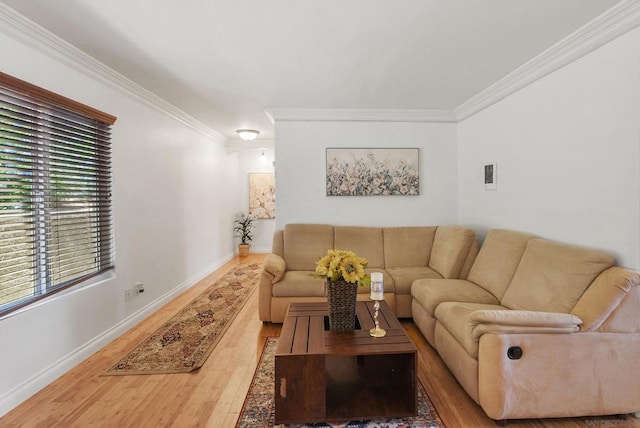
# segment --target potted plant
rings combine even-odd
[[[254,226],[253,222],[255,220],[251,214],[240,213],[235,220],[235,224],[234,231],[240,238],[240,242],[238,246],[238,252],[240,257],[244,257],[248,256],[250,248],[250,243],[252,240],[252,233]]]

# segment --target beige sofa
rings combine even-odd
[[[482,407],[489,417],[497,420],[527,418],[579,416],[633,413],[640,409],[640,273],[614,266],[614,258],[599,251],[561,244],[516,231],[492,230],[488,234],[465,279],[425,279],[414,281],[411,288],[413,319],[430,344],[434,347],[468,394]]]
[[[399,317],[411,317],[411,285],[418,278],[465,278],[477,254],[478,246],[474,231],[460,227],[448,226],[418,227],[359,227],[312,224],[289,224],[274,233],[272,253],[265,258],[259,286],[259,316],[262,321],[282,323],[290,302],[309,302],[326,301],[324,281],[311,276],[317,260],[325,254],[327,250],[334,248],[354,251],[359,256],[367,258],[368,262],[367,272],[378,271],[383,273],[385,300]],[[359,287],[358,299],[368,299],[369,287]]]

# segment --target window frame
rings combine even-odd
[[[109,127],[117,121],[116,117],[32,84],[16,78],[0,71],[0,87],[13,91],[38,103],[44,103],[52,105],[56,109],[62,109],[81,116],[87,119],[100,122],[100,126],[105,126]],[[48,269],[40,275],[36,274],[34,289],[45,289],[44,293],[34,292],[34,295],[15,299],[0,305],[0,318],[15,311],[26,307],[38,301],[53,295],[96,276],[101,275],[115,267],[115,261],[112,257],[112,262],[108,268],[101,269],[64,281],[59,284],[52,284],[49,278],[50,273]],[[103,203],[108,200],[107,211],[112,212],[114,206],[110,197],[106,198],[99,195],[94,198],[101,213]],[[114,251],[113,224],[111,223],[109,240],[111,251]],[[110,195],[113,184],[111,167],[109,166],[109,177],[108,181]],[[33,238],[34,243],[45,236],[38,232]],[[40,266],[45,264],[41,262],[36,262],[33,271],[37,272]],[[103,148],[96,143],[96,153]],[[47,185],[51,184],[52,178],[48,177]],[[39,279],[43,274],[47,279],[43,281]],[[38,248],[34,251],[40,252],[39,246],[34,244]],[[35,213],[36,209],[32,208],[35,216],[40,215]],[[96,226],[101,229],[102,222]],[[111,161],[111,154],[109,154],[109,165]],[[100,243],[95,243],[97,249]],[[51,144],[46,144],[47,149]],[[108,141],[110,146],[111,137]],[[39,225],[34,228],[39,229]]]

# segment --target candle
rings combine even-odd
[[[383,274],[380,272],[371,272],[371,287],[370,300],[384,300],[383,281]]]

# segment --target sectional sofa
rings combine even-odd
[[[640,272],[614,265],[614,258],[600,251],[559,243],[522,232],[496,229],[490,231],[479,249],[473,230],[451,226],[381,228],[294,224],[274,233],[273,253],[265,259],[259,290],[259,310],[262,321],[282,322],[290,301],[324,301],[324,283],[310,276],[316,260],[330,248],[350,249],[369,260],[369,270],[383,272],[386,300],[399,317],[412,317],[415,323],[471,398],[492,418],[497,420],[638,413],[640,406]],[[360,287],[359,299],[368,299],[368,288]]]
[[[272,253],[266,257],[259,286],[259,316],[262,321],[282,323],[290,302],[311,302],[326,301],[324,280],[311,277],[317,260],[324,255],[328,249],[334,248],[354,251],[359,256],[367,258],[368,262],[367,272],[376,271],[383,273],[385,301],[392,307],[398,317],[411,317],[411,285],[416,279],[431,278],[465,278],[478,251],[478,247],[475,232],[469,229],[454,226],[412,227],[358,227],[315,224],[289,224],[274,233]],[[369,287],[358,287],[358,299],[369,299]]]

